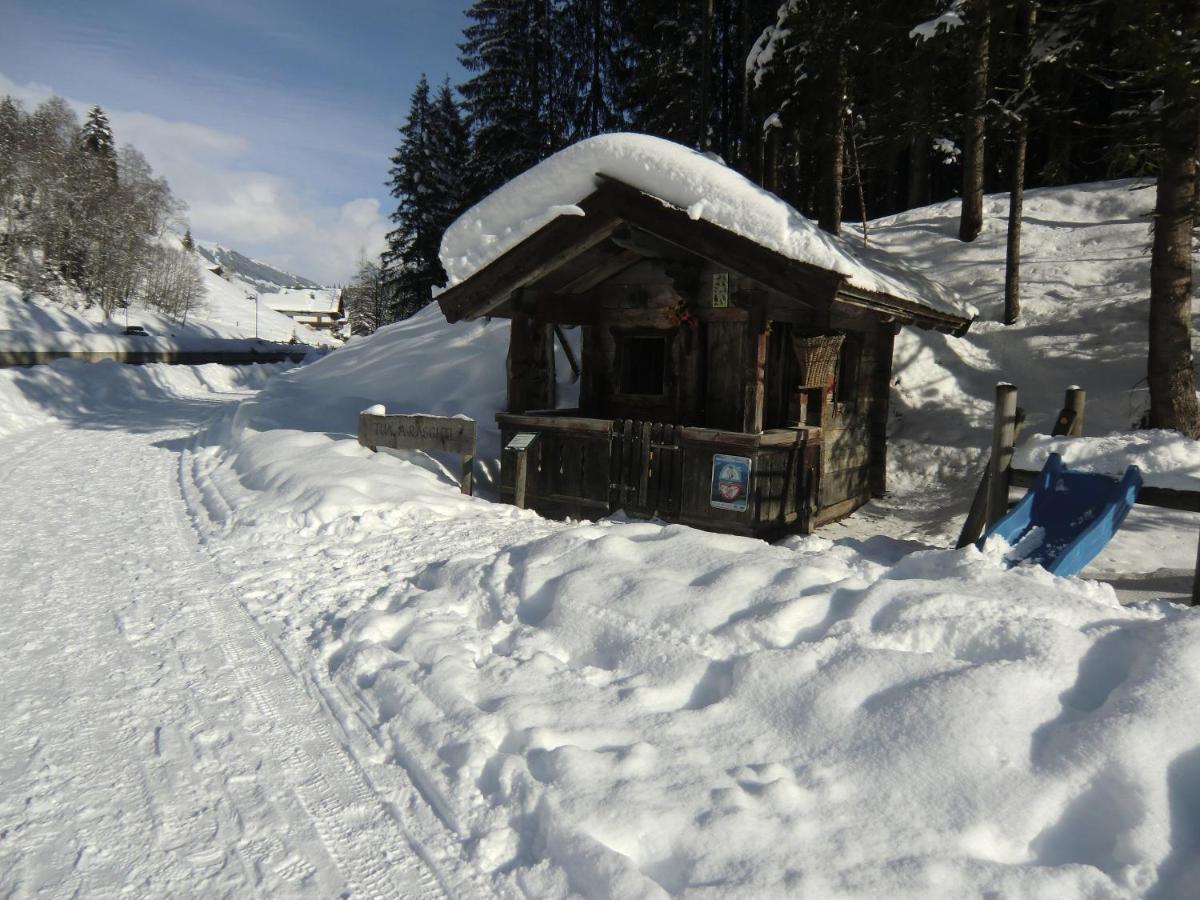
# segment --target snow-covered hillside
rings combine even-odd
[[[491,416],[502,403],[506,322],[446,325],[435,308],[272,381],[257,397],[218,417],[184,456],[184,493],[210,554],[294,669],[313,681],[356,753],[383,776],[399,770],[422,798],[400,791],[405,827],[445,883],[511,896],[1187,897],[1200,874],[1200,713],[1185,700],[1200,690],[1200,619],[1194,611],[1158,601],[1122,606],[1110,585],[1004,564],[1004,546],[948,550],[979,473],[996,380],[1017,381],[1034,431],[1048,429],[1068,383],[1089,388],[1087,432],[1127,427],[1143,401],[1149,193],[1128,182],[1031,192],[1027,200],[1026,319],[1011,330],[997,326],[1005,199],[989,197],[985,233],[971,246],[954,240],[956,204],[944,204],[872,224],[871,238],[948,283],[983,312],[965,338],[907,330],[897,344],[890,496],[815,536],[769,544],[656,523],[561,523],[459,493],[451,475],[423,457],[371,454],[352,440],[356,412],[376,402],[395,412],[468,413],[483,425],[485,465],[498,451]],[[1194,561],[1195,521],[1136,513],[1111,572],[1151,572],[1180,553]]]
[[[78,351],[133,350],[146,351],[176,349],[189,350],[236,349],[257,337],[267,342],[288,342],[294,337],[301,343],[317,346],[336,345],[338,341],[304,326],[256,301],[255,288],[237,280],[219,277],[196,260],[206,292],[200,307],[189,313],[186,325],[137,303],[129,311],[128,324],[144,326],[150,338],[122,336],[127,321],[123,310],[107,321],[99,307],[75,307],[37,295],[27,296],[14,284],[0,279],[0,349]]]

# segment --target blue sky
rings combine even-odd
[[[455,84],[465,76],[457,62],[467,0],[346,0],[341,3],[273,0],[106,0],[5,0],[0,42],[0,94],[13,93],[30,107],[55,92],[82,108],[97,103],[109,111],[117,141],[135,144],[190,208],[188,215],[196,238],[219,241],[268,262],[327,282],[346,280],[361,249],[377,253],[394,203],[383,183],[411,92],[423,70],[433,83],[448,75]]]

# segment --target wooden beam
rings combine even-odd
[[[558,288],[557,294],[574,294],[583,293],[614,277],[644,259],[643,255],[633,250],[623,249],[616,253],[608,260],[585,272],[570,282]]]
[[[620,223],[620,219],[610,207],[602,194],[596,192],[580,204],[586,215],[559,216],[465,280],[441,293],[436,299],[448,322],[484,317],[498,307],[517,289],[533,283],[607,238]]]
[[[515,430],[569,432],[585,434],[607,434],[611,431],[612,421],[605,419],[565,416],[539,416],[531,414],[518,414],[498,413],[495,418],[498,424]]]
[[[581,373],[580,365],[575,353],[561,327],[557,323],[553,327],[554,334],[557,338],[570,367],[573,373],[573,381],[577,381]]]
[[[960,336],[967,331],[973,319],[941,312],[917,303],[888,295],[861,289],[846,284],[843,280],[836,293],[837,302],[870,310],[885,316],[892,317],[901,322]]]

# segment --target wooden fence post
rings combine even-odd
[[[1052,432],[1052,436],[1080,437],[1083,433],[1083,423],[1086,400],[1086,391],[1078,386],[1072,385],[1066,389],[1063,407],[1059,414]]]
[[[1007,511],[1010,472],[1015,440],[1017,409],[1017,389],[1013,384],[1001,383],[996,385],[996,401],[993,428],[992,453],[989,465],[989,479],[986,521],[987,527],[991,527],[1003,517]]]
[[[1078,386],[1070,386],[1066,392],[1064,406],[1075,413],[1070,430],[1068,434],[1073,437],[1079,437],[1083,435],[1083,426],[1086,401],[1086,391]]]
[[[987,504],[990,496],[991,472],[991,458],[989,457],[958,539],[956,548],[962,548],[978,540],[984,532],[986,525]],[[1025,412],[1021,407],[1017,407],[1014,435],[1014,444],[1020,437],[1025,421]]]

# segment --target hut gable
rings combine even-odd
[[[887,408],[894,333],[904,323],[958,334],[969,326],[972,312],[948,292],[880,254],[868,254],[821,232],[781,201],[711,159],[660,139],[619,134],[591,139],[544,162],[480,203],[447,231],[441,254],[452,284],[436,298],[448,320],[507,317],[512,323],[507,369],[508,409],[496,417],[505,442],[519,433],[534,434],[502,460],[501,497],[552,515],[595,516],[618,510],[755,536],[807,530],[846,514],[885,489]],[[568,328],[579,328],[579,405],[571,410],[554,410],[554,346]]]

